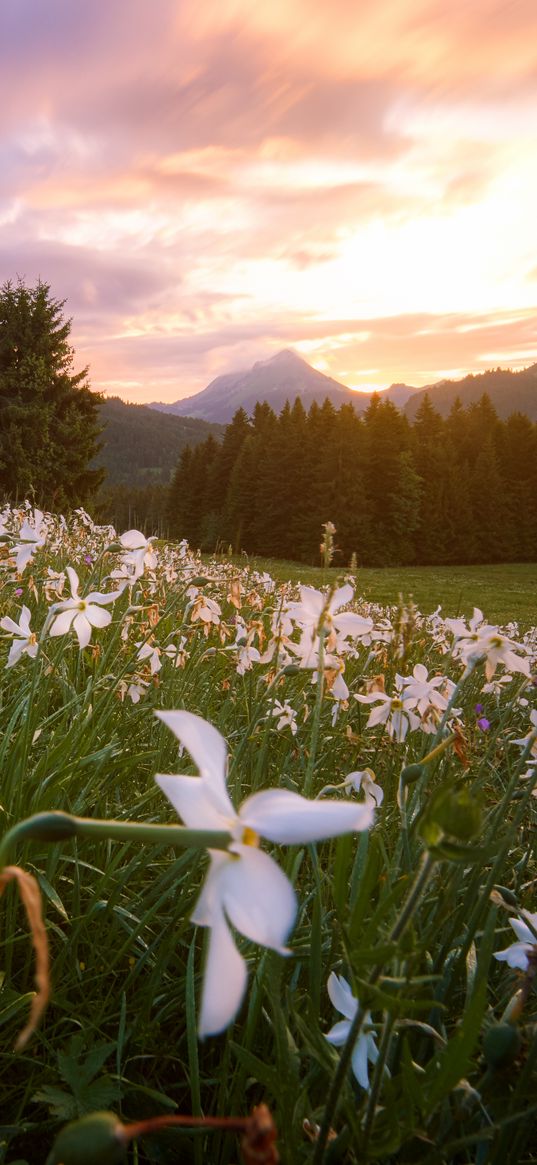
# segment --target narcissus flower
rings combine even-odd
[[[537,956],[537,914],[522,910],[523,918],[508,920],[519,941],[512,944],[507,948],[495,954],[494,957],[499,961],[505,961],[512,968],[526,972],[529,966],[530,958]],[[531,924],[532,929],[528,926],[527,921]]]
[[[211,928],[202,995],[199,1029],[200,1036],[220,1033],[232,1022],[240,1006],[246,987],[247,974],[245,961],[235,945],[230,926],[252,941],[284,954],[288,953],[286,942],[295,920],[297,905],[292,885],[273,859],[259,848],[260,837],[282,844],[302,844],[368,828],[372,824],[373,810],[370,805],[333,801],[310,801],[289,790],[271,789],[253,794],[236,811],[229,797],[226,785],[226,742],[217,729],[198,716],[183,710],[156,713],[191,755],[199,771],[199,776],[157,775],[156,780],[188,828],[226,830],[232,838],[228,851],[210,850],[210,870],[191,919],[198,925]]]
[[[10,668],[16,664],[23,654],[27,654],[30,658],[35,658],[38,648],[37,636],[30,630],[30,612],[27,606],[23,605],[18,625],[8,615],[0,620],[0,627],[11,634],[14,638],[10,650],[6,667]]]
[[[353,995],[349,984],[344,977],[331,973],[328,980],[327,987],[330,999],[334,1006],[345,1018],[335,1024],[325,1037],[333,1046],[340,1047],[346,1043],[352,1022],[356,1014],[359,1005],[358,1001]],[[361,1032],[356,1041],[352,1054],[352,1070],[359,1084],[365,1089],[369,1090],[368,1061],[375,1064],[379,1056],[374,1034],[370,1029],[371,1015],[368,1011],[364,1017],[364,1024]]]
[[[92,592],[85,597],[79,596],[79,577],[73,568],[67,566],[66,571],[70,582],[72,597],[57,604],[55,609],[59,612],[51,625],[49,633],[52,637],[59,636],[67,633],[71,627],[76,633],[81,650],[89,644],[93,627],[102,628],[108,625],[111,621],[111,613],[102,609],[106,605],[113,603],[122,593],[122,589],[108,594]]]

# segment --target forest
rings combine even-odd
[[[537,543],[537,425],[520,412],[501,420],[487,396],[465,408],[458,399],[445,419],[425,396],[412,424],[393,404],[376,395],[360,418],[351,405],[313,404],[307,413],[298,398],[277,416],[267,403],[257,404],[251,419],[239,408],[220,443],[210,435],[203,443],[183,449],[169,490],[165,523],[170,537],[186,537],[190,544],[209,552],[217,548],[313,563],[319,561],[319,529],[324,522],[333,521],[337,529],[336,566],[347,566],[354,554],[359,566],[535,561]]]

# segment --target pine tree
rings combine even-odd
[[[27,287],[22,280],[16,285],[9,281],[0,290],[0,493],[14,501],[30,497],[38,504],[49,509],[66,509],[87,504],[105,474],[89,466],[98,449],[98,406],[101,398],[90,391],[86,369],[73,373],[73,350],[68,343],[72,323],[63,316],[64,301],[54,299],[47,284],[40,281],[35,287]]]

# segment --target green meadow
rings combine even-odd
[[[395,606],[401,597],[406,601],[412,599],[423,613],[432,613],[440,603],[443,616],[471,615],[474,607],[482,609],[489,620],[503,625],[515,621],[524,629],[537,623],[537,569],[534,563],[522,564],[503,564],[454,566],[420,566],[389,568],[359,568],[354,575],[356,593],[368,601],[388,606]],[[260,558],[247,558],[249,565],[254,569],[268,572],[280,582],[301,583],[315,587],[328,585],[339,572],[337,567],[329,569],[309,567],[299,563]],[[244,558],[235,562],[244,564]]]

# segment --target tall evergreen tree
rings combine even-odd
[[[98,449],[98,406],[100,397],[90,391],[86,369],[73,373],[73,350],[68,342],[72,323],[63,316],[64,301],[54,299],[47,284],[39,281],[35,287],[8,281],[0,290],[0,492],[14,501],[30,495],[38,504],[51,509],[66,509],[87,503],[102,480],[105,472],[89,467]]]

